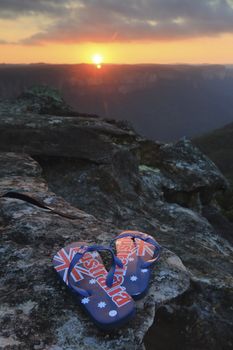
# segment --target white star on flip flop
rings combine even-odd
[[[148,269],[141,269],[141,272],[144,273],[148,272]]]
[[[98,307],[101,308],[105,308],[106,307],[106,303],[102,301],[98,303]]]
[[[97,281],[95,279],[91,279],[89,282],[89,284],[96,284]]]
[[[83,304],[88,304],[90,300],[88,297],[86,297],[82,299],[81,302]]]
[[[93,258],[94,258],[99,256],[98,252],[94,252],[91,254]]]
[[[133,275],[130,277],[130,280],[134,282],[135,281],[138,279],[137,276]]]
[[[111,310],[109,313],[110,318],[111,317],[115,317],[117,315],[117,311],[115,310]]]

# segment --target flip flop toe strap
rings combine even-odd
[[[116,265],[120,267],[121,269],[123,266],[123,264],[119,258],[115,256],[115,255],[112,249],[107,247],[95,245],[92,246],[86,247],[80,247],[81,251],[76,253],[70,263],[70,265],[68,271],[68,285],[72,288],[79,294],[85,297],[89,297],[91,293],[88,291],[84,289],[80,288],[76,286],[70,281],[71,273],[76,264],[77,264],[87,252],[100,251],[106,251],[110,252],[112,259],[112,264],[111,268],[108,273],[106,279],[106,286],[111,287],[113,283],[116,266]]]
[[[116,240],[122,238],[130,237],[133,239],[138,238],[136,239],[140,239],[152,245],[156,248],[154,253],[155,257],[154,258],[144,262],[141,267],[144,268],[146,268],[150,266],[156,262],[160,257],[160,253],[162,248],[153,238],[143,233],[142,233],[135,231],[124,231],[124,232],[120,234],[116,237],[113,239],[111,243]]]

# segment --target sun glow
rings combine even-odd
[[[102,66],[103,60],[103,59],[102,55],[98,54],[96,54],[92,56],[92,61],[96,66],[99,70]]]

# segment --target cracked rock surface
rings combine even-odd
[[[233,303],[232,256],[232,235],[223,231],[228,224],[224,218],[224,227],[216,226],[211,218],[215,215],[221,216],[215,200],[215,193],[227,189],[228,183],[215,165],[188,140],[183,139],[174,144],[166,144],[146,140],[135,133],[126,123],[85,116],[64,116],[48,106],[51,115],[39,114],[23,105],[29,101],[25,99],[19,102],[0,104],[0,198],[1,268],[0,345],[4,350],[23,349],[47,349],[52,350],[99,349],[196,350],[230,350],[233,345],[232,307]],[[107,244],[120,230],[135,229],[152,234],[164,248],[161,260],[155,267],[148,294],[136,304],[137,310],[136,317],[125,327],[110,333],[98,331],[58,280],[52,268],[51,259],[60,247],[77,240]],[[27,195],[33,200],[28,202]],[[36,99],[37,107],[40,99]]]
[[[1,263],[4,268],[1,274],[1,330],[0,345],[2,349],[87,349],[143,349],[143,340],[146,333],[153,322],[155,313],[160,305],[180,295],[189,288],[190,281],[189,274],[179,258],[174,253],[165,249],[160,263],[155,268],[149,292],[146,297],[136,303],[137,313],[135,318],[124,328],[108,333],[98,330],[89,320],[66,289],[58,280],[52,266],[51,258],[59,249],[70,242],[80,240],[107,244],[120,230],[72,207],[62,199],[49,192],[45,182],[41,177],[41,167],[32,159],[26,155],[11,153],[0,153],[1,176],[0,181],[2,196],[0,200],[1,258]],[[9,188],[16,193],[23,193],[55,206],[59,207],[63,214],[72,212],[74,216],[72,219],[30,203],[22,199],[8,197]],[[19,169],[16,160],[20,161]]]

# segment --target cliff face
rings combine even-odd
[[[232,122],[233,96],[233,70],[231,66],[211,65],[196,66],[188,65],[105,65],[99,70],[93,65],[42,65],[0,65],[0,98],[14,98],[31,86],[37,84],[44,84],[57,88],[71,105],[80,112],[85,112],[121,120],[122,118],[131,121],[138,132],[154,140],[172,141],[177,140],[184,135],[191,138]],[[64,109],[64,106],[60,105],[60,109]],[[60,113],[58,109],[55,113]]]
[[[15,109],[5,104],[0,115],[0,223],[2,246],[2,264],[5,268],[2,277],[2,300],[1,306],[2,322],[0,339],[4,349],[115,349],[143,349],[143,343],[150,349],[175,349],[230,349],[232,345],[232,319],[231,315],[232,295],[232,248],[229,237],[212,225],[204,216],[206,211],[218,213],[214,198],[216,192],[224,190],[228,183],[215,165],[187,140],[181,140],[175,144],[165,144],[149,141],[136,134],[127,123],[111,121],[85,116],[73,117],[50,115],[42,115],[24,108],[15,113]],[[131,323],[109,335],[96,330],[71,297],[58,282],[51,265],[51,258],[58,249],[69,242],[83,239],[106,244],[122,229],[137,229],[153,235],[165,248],[160,263],[156,266],[148,295],[137,303],[137,315]],[[172,334],[171,340],[166,334]]]

